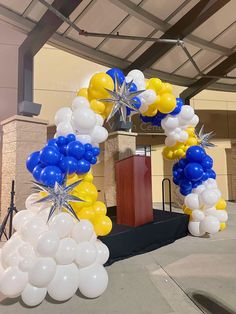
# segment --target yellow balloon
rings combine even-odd
[[[110,232],[112,228],[112,223],[111,219],[107,216],[100,216],[94,220],[94,227],[95,233],[99,236],[104,236],[110,233]]]
[[[84,207],[79,210],[77,210],[75,211],[79,219],[86,219],[91,221],[95,218],[95,214],[94,210],[92,206],[88,206],[90,207]]]
[[[76,212],[77,211],[81,209],[81,208],[90,206],[96,201],[98,196],[98,192],[94,184],[91,183],[83,180],[71,193],[71,194],[76,196],[80,198],[84,202],[70,202],[70,204]]]
[[[162,86],[161,90],[158,92],[161,94],[169,93],[172,94],[173,90],[173,88],[171,84],[169,83],[163,83]]]
[[[100,201],[98,201],[94,203],[93,206],[93,207],[96,217],[102,216],[106,216],[107,210],[107,209],[104,203]]]
[[[72,174],[74,175],[68,175],[67,177],[66,186],[70,185],[74,183],[79,180],[80,180],[78,175],[76,174]]]
[[[39,195],[41,198],[48,196],[47,195],[49,194],[47,192],[41,191],[40,190]]]
[[[187,141],[186,142],[185,141],[186,145],[191,146],[197,145],[198,144],[198,140],[194,137],[189,137]]]
[[[163,113],[167,113],[172,112],[176,105],[176,100],[175,96],[169,93],[163,93],[165,94],[161,94],[160,101],[158,104],[158,110]]]
[[[169,159],[173,159],[173,152],[169,147],[165,147],[163,151],[163,154],[164,158]]]
[[[89,182],[93,182],[93,178],[94,178],[91,172],[89,172],[85,174],[83,180]]]
[[[186,206],[183,210],[185,214],[190,215],[191,217],[192,211],[190,208],[187,207]]]
[[[152,78],[148,80],[147,83],[147,89],[152,89],[158,94],[163,87],[163,82],[158,78]]]
[[[101,72],[93,75],[90,81],[88,91],[88,98],[90,101],[94,99],[105,98],[109,98],[109,94],[106,90],[106,88],[110,90],[113,90],[114,88],[114,83],[112,78],[107,74],[103,72]]]
[[[147,110],[143,115],[151,117],[156,115],[157,113],[157,109],[154,109],[154,110],[151,108]]]
[[[185,130],[188,134],[189,136],[194,137],[192,136],[196,137],[195,133],[195,129],[192,127],[190,127]]]
[[[92,99],[90,103],[90,107],[95,113],[102,114],[104,112],[105,108],[105,104],[102,102],[95,99],[94,99],[93,100]]]
[[[222,198],[220,198],[220,199],[216,205],[215,204],[216,209],[221,210],[225,210],[227,206],[227,205],[226,201]]]
[[[88,89],[86,88],[81,88],[81,89],[77,91],[76,96],[82,96],[86,98],[88,98]]]
[[[105,112],[104,110],[103,114],[105,117],[106,119],[108,117],[113,107],[113,104],[111,103],[106,103],[105,108]]]
[[[175,154],[176,157],[179,158],[183,157],[185,154],[184,150],[182,149],[177,149],[174,154]]]
[[[220,222],[220,231],[223,231],[226,227],[226,223],[222,222],[221,224]]]

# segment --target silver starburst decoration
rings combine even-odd
[[[69,203],[70,202],[83,202],[85,201],[76,196],[70,194],[71,191],[79,185],[82,180],[79,180],[67,186],[65,181],[62,186],[56,182],[54,188],[48,187],[42,184],[34,182],[35,187],[34,187],[37,192],[46,192],[48,195],[35,202],[35,204],[50,203],[51,203],[51,206],[47,222],[48,222],[56,210],[60,212],[63,208],[70,212],[77,220],[78,218],[75,212]]]
[[[131,109],[139,113],[139,109],[135,108],[137,107],[134,105],[138,103],[133,98],[144,92],[144,90],[135,91],[131,92],[129,90],[133,82],[133,81],[126,83],[125,79],[124,81],[121,85],[118,78],[116,74],[115,79],[115,90],[110,90],[105,88],[108,93],[110,94],[111,98],[99,99],[98,100],[102,102],[108,103],[112,103],[114,104],[112,109],[107,119],[108,122],[119,110],[120,116],[121,116],[123,121],[126,122],[127,114],[127,108]]]
[[[216,145],[209,141],[215,136],[215,133],[213,131],[208,133],[204,133],[204,125],[202,125],[202,126],[199,131],[199,132],[195,130],[195,133],[199,142],[200,145],[204,148],[204,147],[209,148],[215,147]]]

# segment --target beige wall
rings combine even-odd
[[[103,71],[107,71],[106,67],[93,63],[47,45],[35,56],[35,78],[34,83],[35,88],[34,93],[35,101],[43,105],[40,118],[49,120],[53,125],[53,118],[57,109],[63,106],[70,106],[73,98],[77,89],[87,86],[90,77],[94,72]],[[217,174],[217,180],[224,196],[227,200],[232,198],[232,170],[230,166],[231,154],[231,138],[236,136],[232,132],[233,126],[236,121],[236,93],[208,91],[203,91],[191,100],[191,105],[197,110],[203,122],[206,126],[207,131],[216,130],[216,136],[214,141],[218,146],[208,152],[214,159],[214,168]],[[161,182],[164,177],[171,177],[171,170],[172,162],[164,161],[161,154],[163,148],[164,136],[138,136],[137,144],[152,145],[152,172],[153,194],[153,202],[161,202]],[[100,157],[101,162],[94,167],[95,183],[101,191],[99,196],[102,200],[104,195],[103,184],[103,156]],[[185,88],[174,85],[174,90],[176,97]]]

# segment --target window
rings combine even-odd
[[[145,156],[151,156],[151,146],[137,146],[136,149],[136,155]]]

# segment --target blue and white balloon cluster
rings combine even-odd
[[[186,154],[186,158],[183,158],[173,165],[173,179],[174,183],[180,187],[180,193],[185,196],[189,194],[195,188],[200,185],[205,181],[210,178],[214,179],[217,177],[213,169],[212,171],[213,162],[212,158],[208,155],[207,155],[205,151],[202,147],[198,146],[192,146],[188,148]]]
[[[46,146],[40,151],[33,152],[28,158],[26,164],[27,169],[31,172],[35,180],[47,186],[53,187],[57,181],[61,185],[64,179],[65,179],[66,175],[75,173],[80,174],[86,173],[90,170],[91,164],[96,164],[97,160],[97,157],[100,153],[100,149],[97,147],[93,147],[90,143],[84,144],[76,140],[75,134],[69,134],[67,137],[59,136],[58,138],[49,140]]]

